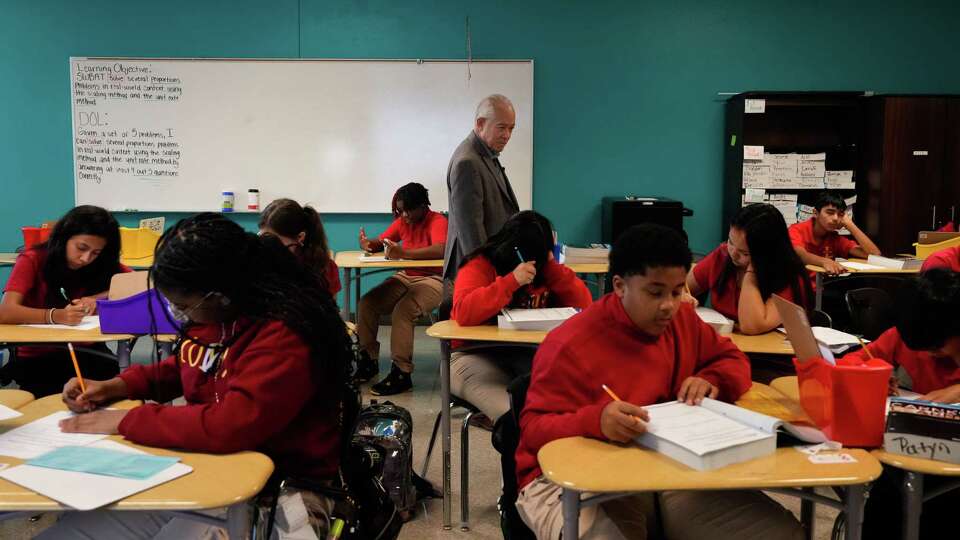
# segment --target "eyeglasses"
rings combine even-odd
[[[175,320],[181,323],[186,323],[190,321],[190,314],[198,308],[209,298],[216,292],[214,291],[209,291],[197,302],[187,309],[182,310],[168,300],[166,300],[169,311]]]

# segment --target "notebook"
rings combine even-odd
[[[558,326],[578,312],[576,308],[568,307],[561,308],[521,309],[504,310],[503,314],[498,317],[498,328],[503,329],[533,331],[549,331]]]

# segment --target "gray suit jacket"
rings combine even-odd
[[[455,278],[458,267],[467,254],[479,247],[491,236],[499,231],[508,218],[519,211],[518,202],[506,175],[494,160],[495,155],[472,130],[467,137],[457,148],[452,156],[448,167],[447,178],[449,215],[447,240],[445,249],[443,277],[451,280]]]

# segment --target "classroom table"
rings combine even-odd
[[[140,269],[140,270],[149,268],[153,262],[153,255],[141,258],[121,258],[121,263],[133,269]],[[14,252],[9,253],[5,252],[0,254],[0,267],[14,265],[19,254]]]
[[[813,538],[814,503],[825,504],[847,513],[846,539],[859,539],[867,484],[877,478],[881,471],[880,463],[867,451],[856,449],[844,449],[857,460],[853,463],[819,465],[811,463],[806,455],[792,448],[779,448],[771,455],[709,471],[697,471],[663,455],[635,444],[621,445],[583,437],[571,437],[550,442],[538,451],[538,461],[546,477],[561,488],[564,522],[564,537],[577,537],[580,508],[638,492],[678,490],[711,490],[760,489],[798,497],[804,501],[802,519],[808,538]],[[777,391],[754,382],[754,387],[737,403],[745,406],[757,399],[749,394],[759,392],[767,399],[777,395]],[[846,486],[845,494],[840,502],[814,493],[813,487],[831,487]],[[636,474],[624,474],[632,470]]]
[[[108,439],[157,455],[177,456],[181,458],[180,462],[193,468],[193,472],[168,482],[130,496],[104,508],[111,510],[162,512],[184,518],[215,524],[227,528],[230,538],[243,539],[248,537],[252,521],[248,501],[261,491],[273,471],[273,463],[269,458],[259,452],[243,452],[217,455],[141,446],[126,441],[118,434]],[[37,512],[72,511],[58,502],[0,478],[0,520],[32,515]],[[53,395],[28,403],[18,410],[24,415],[1,423],[0,432],[7,431],[56,412],[66,410],[60,395]],[[226,518],[220,519],[197,511],[228,507]],[[127,410],[136,406],[140,402],[122,401],[110,406]],[[2,460],[12,466],[21,464],[23,460],[4,455]]]
[[[457,340],[503,344],[525,345],[535,347],[545,339],[547,331],[522,331],[501,329],[494,325],[462,326],[452,320],[436,322],[425,331],[428,336],[441,340],[440,377],[441,399],[441,436],[443,469],[443,527],[449,529],[451,525],[451,458],[450,454],[451,440],[450,414],[449,407],[444,405],[450,403],[450,340]],[[745,352],[780,354],[793,354],[792,348],[783,342],[783,335],[775,331],[757,336],[748,336],[735,333],[728,336]]]
[[[121,369],[129,366],[132,343],[136,336],[129,334],[102,334],[99,328],[87,330],[34,327],[20,325],[0,324],[0,348],[9,348],[13,346],[24,346],[31,345],[54,346],[60,345],[65,347],[65,343],[95,343],[118,342],[117,351],[117,361]]]
[[[4,252],[0,254],[0,267],[11,266],[15,264],[16,258],[18,255],[18,253]]]
[[[960,489],[960,465],[946,462],[908,456],[887,452],[881,448],[872,450],[871,454],[883,464],[904,470],[903,482],[900,487],[903,504],[902,538],[906,540],[916,540],[919,536],[920,519],[923,501],[952,490]],[[781,377],[771,382],[771,386],[792,399],[799,400],[797,377]],[[933,475],[957,478],[939,487],[935,493],[924,493],[924,475]]]
[[[343,276],[344,304],[341,309],[343,320],[349,320],[352,304],[352,295],[355,294],[358,303],[361,296],[361,276],[375,273],[400,270],[407,268],[443,269],[443,259],[417,260],[395,260],[364,262],[364,251],[342,251],[335,254],[334,263],[343,270]],[[569,264],[568,267],[578,274],[589,274],[595,276],[600,296],[604,294],[605,278],[608,268],[608,263]],[[376,256],[383,256],[381,252]],[[351,290],[351,283],[355,289]]]
[[[920,268],[908,269],[878,268],[877,269],[859,270],[845,268],[845,272],[835,277],[831,277],[831,282],[858,277],[870,276],[905,277],[920,273]],[[822,305],[822,295],[824,284],[825,268],[815,265],[806,265],[806,269],[814,273],[815,277],[815,309],[820,310]],[[850,262],[865,264],[869,264],[866,259],[846,259]]]
[[[13,409],[17,409],[31,402],[35,399],[32,393],[23,390],[15,389],[0,389],[0,404]]]

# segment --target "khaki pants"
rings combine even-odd
[[[411,373],[414,367],[413,362],[414,323],[420,317],[438,307],[441,299],[442,283],[440,276],[410,276],[403,272],[398,272],[364,295],[359,302],[357,329],[360,347],[374,359],[378,359],[380,345],[377,339],[379,320],[382,314],[391,314],[391,359],[398,368],[407,373]]]
[[[452,394],[467,401],[476,407],[493,422],[509,411],[510,401],[507,386],[518,376],[530,373],[535,349],[521,347],[493,347],[451,353],[450,380]]]
[[[646,493],[616,499],[581,509],[579,523],[579,538],[589,540],[641,540],[663,538],[667,540],[713,540],[754,539],[801,540],[805,537],[802,527],[790,512],[759,491],[672,491],[654,494]],[[563,519],[560,487],[539,476],[520,492],[516,505],[521,518],[540,540],[557,540],[562,530]],[[658,524],[655,510],[654,495],[659,505],[662,525]]]

